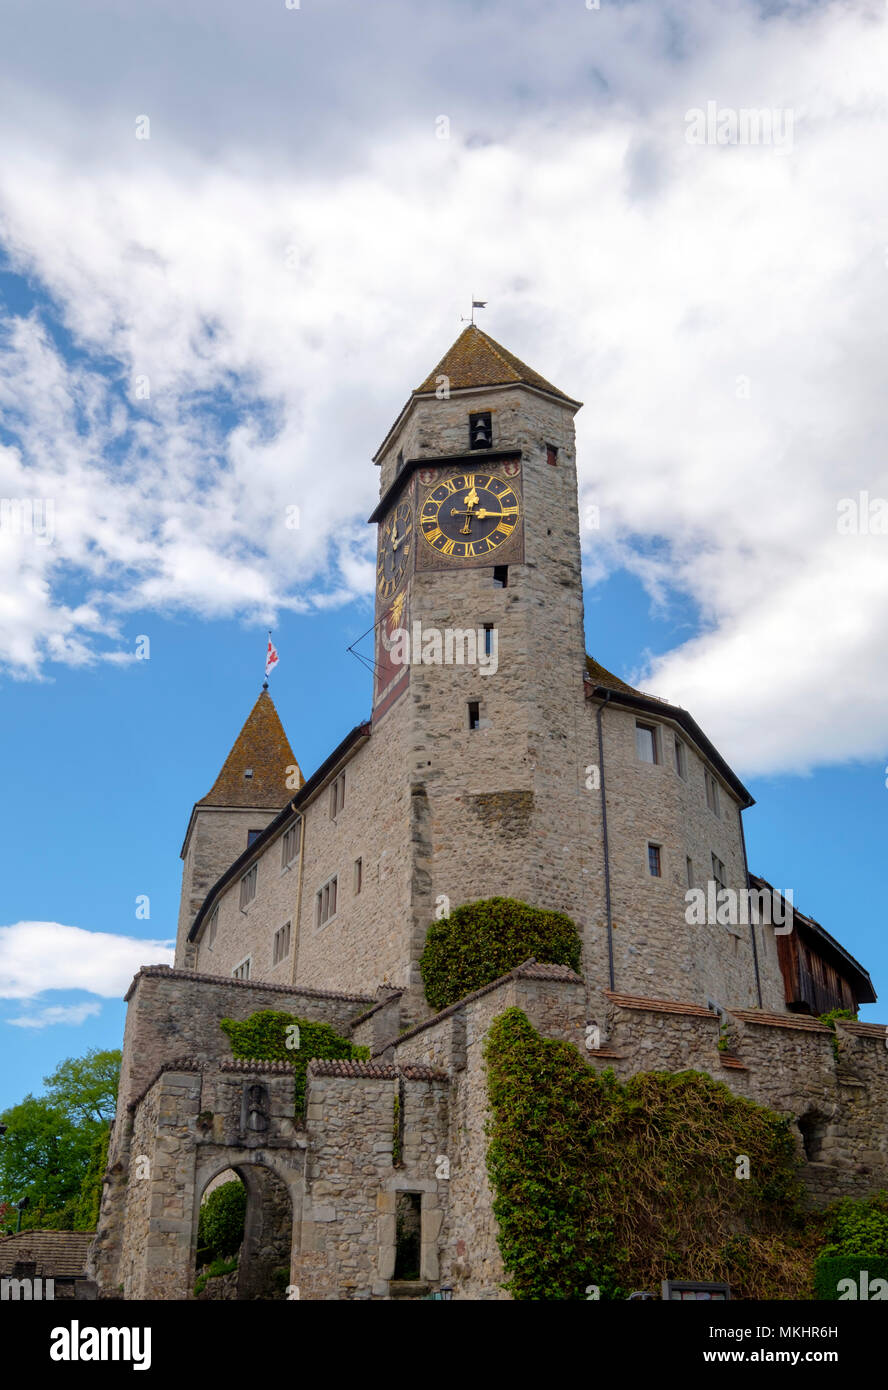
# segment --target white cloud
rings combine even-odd
[[[172,943],[91,931],[58,923],[31,921],[0,927],[0,999],[32,1000],[51,990],[79,990],[104,998],[122,998],[134,975],[143,964],[173,964]]]
[[[82,1024],[87,1018],[96,1016],[100,1011],[102,1005],[95,1003],[82,1003],[63,1006],[48,1006],[35,1013],[5,1020],[10,1025],[24,1028],[39,1029],[54,1025],[63,1025],[76,1026]]]
[[[369,514],[378,480],[368,458],[408,395],[455,335],[469,289],[490,300],[485,327],[587,406],[578,419],[582,500],[600,504],[602,529],[585,536],[588,576],[628,564],[656,596],[675,586],[699,606],[703,630],[639,674],[642,685],[687,706],[743,774],[884,755],[888,717],[881,695],[888,680],[888,537],[836,535],[836,503],[862,489],[888,498],[882,350],[888,189],[878,177],[886,138],[885,13],[839,5],[787,6],[764,21],[755,5],[604,6],[598,13],[529,4],[434,7],[415,50],[407,8],[391,0],[350,31],[342,8],[245,18],[239,6],[219,6],[210,39],[199,6],[176,4],[182,55],[163,49],[164,88],[145,80],[162,58],[155,42],[108,35],[100,5],[78,23],[86,67],[61,59],[51,28],[25,109],[14,50],[4,116],[22,136],[0,168],[0,226],[15,264],[46,290],[79,351],[67,361],[38,318],[6,320],[0,401],[17,442],[0,449],[0,496],[54,497],[57,527],[52,546],[13,536],[0,546],[0,658],[16,675],[39,675],[48,661],[120,659],[127,615],[148,608],[269,619],[277,609],[322,609],[372,590]],[[793,152],[686,144],[685,112],[708,102],[793,110]],[[131,134],[151,89],[152,140]],[[185,61],[197,41],[212,44],[212,64]],[[434,118],[449,112],[453,138],[436,140]],[[363,60],[370,40],[381,64],[370,80]],[[151,398],[134,400],[135,377],[148,377]],[[287,507],[300,507],[300,529],[287,529]],[[109,85],[95,90],[96,50]],[[336,68],[323,60],[336,37]]]

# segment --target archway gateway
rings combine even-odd
[[[216,1162],[213,1172],[201,1179],[198,1185],[191,1244],[191,1290],[197,1277],[198,1231],[200,1212],[205,1194],[219,1176],[229,1173],[242,1184],[246,1194],[246,1208],[242,1243],[238,1255],[236,1298],[242,1300],[285,1298],[289,1281],[294,1244],[297,1240],[298,1216],[290,1183],[257,1153]]]

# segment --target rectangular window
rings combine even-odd
[[[494,587],[504,588],[508,586],[508,566],[495,566],[493,572],[493,581]]]
[[[333,876],[316,894],[316,925],[320,926],[326,923],[336,914],[337,898],[337,877]]]
[[[248,829],[248,849],[262,833],[262,829]]]
[[[653,764],[657,762],[657,748],[656,727],[636,721],[636,750],[638,760]]]
[[[658,844],[648,843],[648,866],[650,875],[656,877],[661,877],[661,848]]]
[[[206,940],[208,948],[212,949],[214,945],[216,937],[218,922],[218,906],[211,915],[207,929]]]
[[[355,895],[360,894],[362,887],[362,858],[360,857],[354,861],[354,891]]]
[[[251,957],[248,957],[232,970],[232,978],[246,980],[250,978]]]
[[[288,922],[274,933],[273,944],[273,965],[277,965],[290,954],[291,923]]]
[[[472,450],[492,448],[492,419],[491,412],[484,412],[470,413],[469,418],[470,448]]]
[[[470,730],[477,730],[480,726],[480,703],[476,701],[470,701],[468,704],[468,726]]]
[[[240,884],[240,907],[243,911],[256,897],[257,885],[258,865],[254,864],[241,879]]]
[[[726,886],[726,876],[725,865],[713,852],[711,857],[712,859],[712,873],[717,891],[723,890]]]
[[[330,792],[330,814],[332,819],[335,819],[344,806],[345,794],[345,774],[343,771],[334,781],[331,785]]]
[[[547,458],[547,462],[549,465],[556,466],[558,457],[558,447],[551,444],[546,444]]]
[[[686,779],[687,771],[687,763],[686,748],[683,742],[676,736],[674,742],[674,755],[675,771],[682,779]]]
[[[287,829],[282,838],[281,864],[283,869],[289,867],[299,854],[301,835],[301,820],[297,820],[294,824]]]
[[[493,649],[493,633],[494,629],[493,624],[484,624],[483,630],[484,632],[484,655],[488,656],[492,655]]]
[[[686,865],[687,887],[692,888],[694,887],[693,864],[691,857],[686,857]]]
[[[720,815],[719,785],[708,769],[704,769],[704,777],[707,807],[716,815]]]

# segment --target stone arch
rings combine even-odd
[[[215,1154],[197,1165],[194,1190],[195,1198],[191,1237],[192,1289],[196,1265],[198,1224],[201,1202],[207,1189],[217,1177],[231,1169],[248,1193],[244,1235],[239,1264],[236,1295],[239,1300],[272,1297],[276,1271],[287,1270],[287,1278],[277,1278],[277,1296],[284,1296],[283,1287],[292,1281],[293,1260],[298,1252],[304,1181],[304,1154],[300,1151],[260,1151],[253,1148],[216,1150]]]

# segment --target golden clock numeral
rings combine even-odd
[[[443,534],[439,527],[436,525],[430,530],[425,531],[426,538],[433,546]]]
[[[453,554],[456,543],[449,539],[439,548],[441,553],[448,555]]]
[[[519,511],[518,505],[510,507],[502,507],[502,512],[503,516],[517,516]]]
[[[465,548],[465,553],[466,557],[474,557],[476,553],[476,545],[472,542],[467,542]]]

